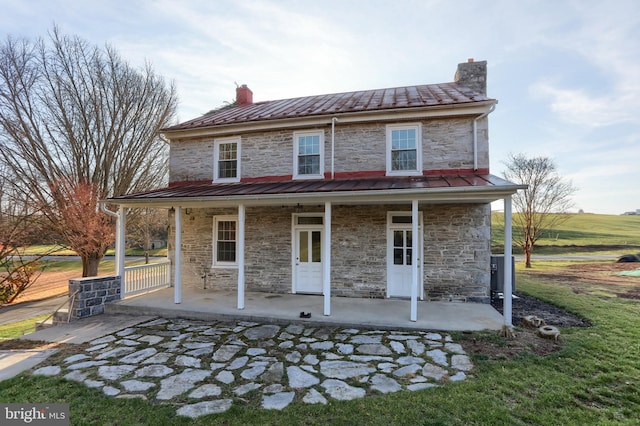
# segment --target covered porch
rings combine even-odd
[[[203,289],[185,288],[182,293],[182,303],[176,304],[173,300],[174,288],[164,288],[134,296],[106,305],[105,313],[115,313],[160,316],[170,318],[184,318],[204,320],[243,321],[274,323],[285,323],[300,322],[311,325],[356,328],[457,331],[498,330],[504,325],[504,317],[489,304],[469,303],[420,301],[416,303],[417,315],[416,321],[408,321],[407,313],[410,309],[411,301],[400,299],[371,299],[340,297],[331,297],[331,316],[323,315],[324,297],[320,295],[282,294],[250,292],[245,293],[245,304],[242,310],[236,309],[237,295],[234,291],[214,291]],[[311,318],[300,319],[300,312],[311,313]]]
[[[332,241],[334,207],[343,205],[365,205],[369,206],[394,205],[408,213],[411,235],[418,235],[420,206],[444,204],[486,204],[502,198],[505,208],[505,258],[511,258],[511,197],[520,187],[490,175],[452,176],[426,176],[408,179],[388,178],[266,183],[245,183],[225,185],[199,184],[172,187],[147,193],[118,197],[107,201],[119,204],[117,253],[124,253],[125,219],[126,209],[144,206],[172,209],[174,219],[173,288],[160,290],[115,303],[114,309],[130,309],[158,315],[211,318],[227,317],[237,319],[280,321],[300,320],[300,312],[311,313],[313,321],[324,324],[357,324],[380,327],[457,330],[495,329],[504,326],[511,327],[511,262],[505,262],[505,295],[504,318],[488,304],[474,303],[425,302],[420,295],[423,281],[418,237],[411,241],[410,297],[399,299],[338,297],[332,293],[333,254]],[[324,214],[321,226],[322,253],[321,294],[252,292],[245,287],[246,264],[245,225],[248,209],[263,206],[301,206],[313,205]],[[183,286],[182,232],[187,210],[209,207],[233,209],[237,218],[237,283],[234,290],[204,291]],[[124,276],[123,261],[118,260],[116,275]]]

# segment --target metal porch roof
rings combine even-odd
[[[447,175],[404,177],[385,177],[313,180],[291,180],[271,182],[245,182],[220,184],[212,183],[186,183],[146,192],[125,195],[112,198],[108,202],[125,205],[146,205],[209,204],[249,202],[270,202],[278,204],[284,200],[301,203],[307,200],[326,200],[338,197],[345,202],[359,200],[389,199],[403,197],[408,200],[415,196],[424,199],[470,202],[476,199],[483,202],[500,198],[506,194],[511,194],[525,187],[512,183],[490,174]]]

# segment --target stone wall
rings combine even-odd
[[[371,298],[381,298],[386,297],[386,271],[387,259],[386,220],[387,210],[404,210],[398,206],[341,206],[337,205],[332,207],[332,288],[332,295]]]
[[[469,169],[473,168],[473,117],[458,117],[454,118],[438,118],[411,122],[420,122],[422,126],[422,148],[423,170]],[[386,128],[384,123],[348,124],[338,123],[335,128],[335,144],[334,163],[336,172],[386,171]],[[293,130],[277,130],[265,132],[241,134],[241,178],[251,178],[269,176],[289,176],[293,174]],[[170,181],[200,181],[213,179],[213,165],[214,137],[187,140],[177,139],[171,141],[170,154]],[[478,168],[489,168],[488,143],[488,121],[486,117],[478,121]],[[325,143],[325,172],[329,173],[331,169],[331,127],[328,123],[324,128],[307,128],[299,130],[323,130]]]
[[[489,303],[490,267],[490,204],[455,204],[453,205],[428,205],[425,209],[424,255],[425,259],[424,272],[425,288],[430,299],[458,300],[461,296],[464,300]]]
[[[70,309],[70,319],[77,319],[104,313],[104,305],[109,302],[120,299],[121,282],[120,277],[111,277],[92,277],[77,279],[73,279],[69,281],[69,298],[78,291],[73,300],[73,304]]]
[[[424,242],[423,279],[425,298],[435,300],[463,300],[481,302],[489,302],[490,266],[490,205],[463,204],[443,205],[420,205],[424,217],[423,238]],[[357,205],[333,205],[332,210],[332,295],[371,298],[386,297],[387,249],[386,223],[388,211],[410,211],[410,205]],[[296,212],[324,213],[324,206],[308,206],[301,208],[280,206],[276,207],[247,207],[245,227],[245,291],[288,293],[292,291],[292,214]],[[237,267],[213,267],[213,216],[237,214],[237,209],[194,209],[183,218],[182,253],[183,286],[202,288],[206,284],[208,289],[236,291],[237,286]],[[173,256],[173,229],[171,229],[170,256]]]

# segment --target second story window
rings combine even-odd
[[[214,182],[236,182],[240,180],[240,137],[233,137],[229,138],[216,139],[214,143]]]
[[[294,132],[294,173],[293,175],[295,179],[316,178],[324,178],[324,136],[322,131],[314,131],[312,132]]]
[[[387,175],[418,175],[422,174],[421,144],[421,128],[419,124],[411,124],[409,125],[391,125],[387,126]]]

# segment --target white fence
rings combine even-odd
[[[125,266],[124,288],[124,294],[122,298],[159,288],[170,286],[171,282],[171,273],[170,262],[168,259],[157,263],[126,267]]]

